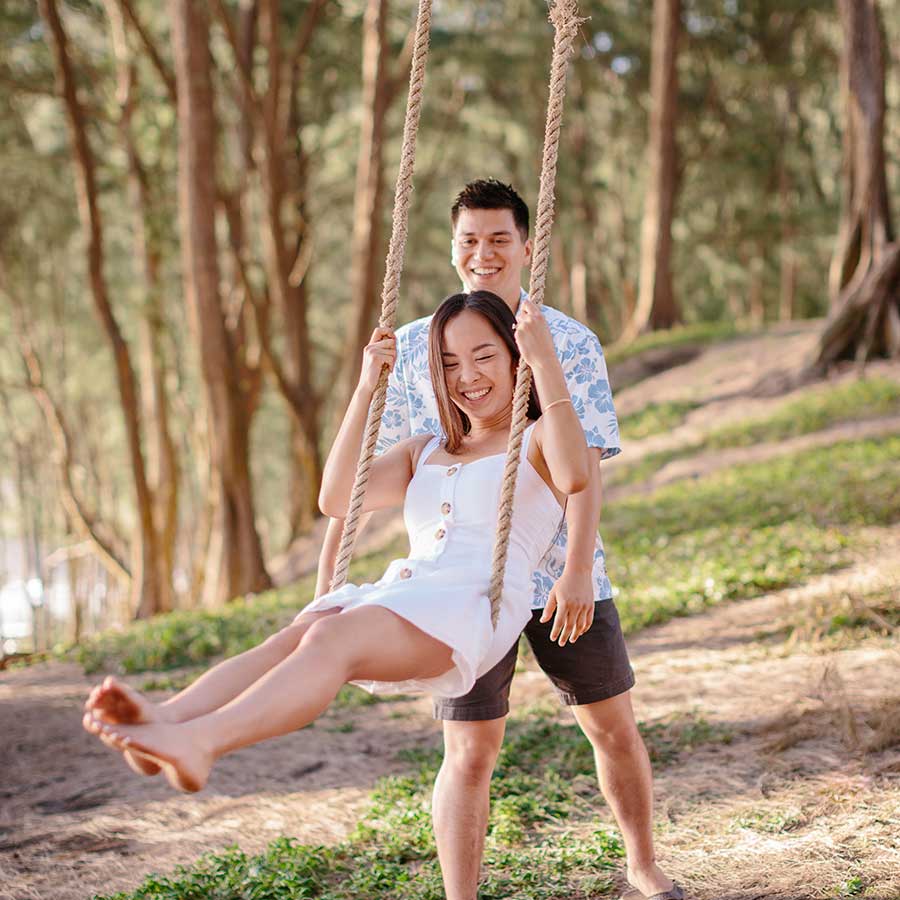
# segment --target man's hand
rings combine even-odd
[[[571,571],[567,567],[550,592],[548,602],[540,619],[541,623],[547,623],[555,615],[550,637],[551,641],[558,641],[560,646],[565,646],[566,642],[574,643],[577,638],[591,627],[594,615],[594,591],[591,571]]]

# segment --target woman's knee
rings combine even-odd
[[[299,644],[308,626],[300,623],[295,619],[291,624],[283,628],[265,640],[260,646],[277,657],[284,658],[294,651]]]

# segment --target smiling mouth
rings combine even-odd
[[[500,267],[476,267],[471,270],[474,275],[478,277],[489,277],[500,272]]]
[[[491,388],[483,388],[477,390],[461,392],[463,397],[468,401],[473,402],[481,399],[487,395],[490,392]]]

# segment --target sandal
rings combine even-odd
[[[673,881],[672,888],[666,891],[656,893],[652,895],[644,895],[638,889],[633,887],[621,896],[619,900],[684,900],[685,895],[683,890],[677,882]]]

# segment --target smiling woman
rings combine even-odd
[[[486,291],[455,294],[443,302],[432,319],[429,341],[429,362],[439,413],[446,437],[445,449],[450,454],[458,452],[464,436],[469,434],[472,425],[466,411],[477,407],[483,417],[487,408],[499,415],[509,415],[509,409],[520,353],[513,334],[516,324],[514,315],[505,302],[495,295]],[[535,421],[540,415],[540,405],[533,385],[530,392],[527,418]]]
[[[462,696],[513,647],[531,614],[531,574],[554,540],[562,519],[565,496],[582,490],[589,479],[587,441],[571,402],[547,323],[534,306],[524,300],[514,337],[514,316],[501,298],[486,292],[451,297],[440,306],[432,336],[433,379],[445,399],[441,414],[445,430],[454,416],[459,439],[452,449],[437,435],[421,435],[399,442],[372,463],[364,510],[402,504],[410,541],[410,556],[394,561],[376,584],[346,585],[315,600],[286,628],[252,650],[219,664],[162,707],[153,705],[111,678],[95,689],[88,701],[84,727],[127,755],[134,768],[150,775],[162,767],[173,786],[190,792],[203,788],[214,761],[228,752],[302,727],[321,715],[345,682],[392,693],[425,690],[444,697]],[[371,401],[385,367],[392,368],[396,358],[395,338],[388,329],[377,328],[365,352],[359,382],[326,464],[320,501],[324,513],[345,516]],[[492,550],[511,420],[515,371],[520,357],[533,369],[537,391],[545,395],[554,412],[525,429],[507,569],[495,628],[489,596]]]

